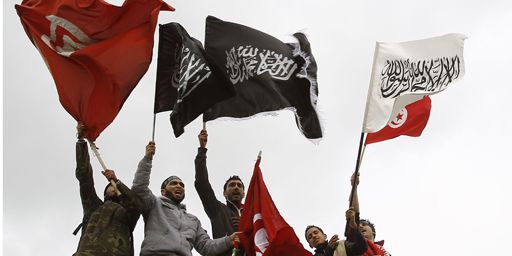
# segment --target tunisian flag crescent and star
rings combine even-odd
[[[261,160],[257,160],[255,164],[253,175],[248,189],[247,196],[242,214],[238,231],[242,232],[239,236],[245,252],[249,256],[311,256],[312,254],[303,247],[292,228],[286,222],[280,214],[271,197],[264,182],[259,165]]]
[[[423,98],[408,105],[400,111],[397,114],[392,120],[390,120],[386,126],[377,132],[373,133],[368,133],[365,143],[365,145],[382,141],[392,139],[399,136],[404,135],[415,137],[420,136],[428,121],[430,115],[431,105],[431,101],[430,97],[426,96]]]
[[[173,11],[175,9],[160,0],[126,0],[120,8],[100,0],[24,0],[21,4],[15,6],[24,28],[29,38],[39,51],[55,81],[61,104],[73,118],[84,123],[87,128],[85,137],[94,141],[99,135],[115,118],[125,101],[147,70],[151,62],[155,29],[159,10]]]

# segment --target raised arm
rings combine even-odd
[[[208,137],[207,131],[203,129],[198,136],[200,147],[198,148],[198,152],[195,159],[195,181],[194,185],[203,205],[206,212],[210,219],[214,218],[218,211],[219,204],[221,204],[217,199],[208,178],[208,172],[206,164],[206,154],[207,150],[206,146]]]
[[[156,201],[155,197],[149,188],[150,176],[152,165],[152,160],[156,150],[155,142],[150,141],[146,147],[145,155],[143,159],[139,162],[137,170],[135,174],[131,190],[140,198],[142,207],[142,212],[144,213],[152,207]]]
[[[140,215],[142,210],[141,202],[137,195],[131,191],[128,187],[117,178],[113,170],[107,170],[103,172],[108,181],[113,180],[116,184],[117,188],[122,194],[118,196],[121,205],[126,209],[128,216],[128,223],[131,231],[133,231]]]
[[[356,217],[357,213],[354,208],[355,207],[350,207],[346,212],[346,217],[348,224],[347,238],[345,242],[345,245],[347,256],[361,255],[368,250],[368,246],[365,239],[361,233],[358,228],[358,224],[356,222]]]
[[[87,146],[87,142],[83,138],[85,128],[83,124],[79,122],[77,126],[77,134],[78,140],[76,144],[76,166],[75,175],[79,182],[80,190],[80,194],[84,215],[84,221],[89,219],[89,217],[102,203],[101,199],[98,197],[94,188],[94,184],[92,171],[92,167],[90,164],[90,159]]]
[[[353,207],[356,213],[359,213],[360,211],[358,199],[358,193],[357,193],[359,182],[359,171],[357,174],[357,177],[354,177],[354,174],[352,175],[351,180],[351,185],[354,187],[353,192],[353,199],[351,207]],[[358,218],[356,218],[356,222],[359,222]]]

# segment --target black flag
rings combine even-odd
[[[206,34],[205,45],[206,55],[212,68],[228,83],[234,85],[236,92],[235,96],[215,105],[203,114],[204,122],[221,117],[243,118],[252,116],[258,113],[287,109],[294,110],[297,125],[306,138],[313,139],[318,139],[322,137],[322,131],[316,110],[318,91],[316,80],[317,67],[308,41],[304,34],[300,33],[293,34],[299,43],[286,44],[271,36],[259,31],[239,24],[223,21],[209,15],[206,20]]]
[[[157,74],[155,97],[154,113],[172,110],[170,118],[176,138],[184,132],[184,127],[191,122],[207,109],[216,103],[233,96],[234,92],[233,86],[226,83],[222,83],[217,79],[206,61],[203,47],[201,42],[191,37],[181,25],[177,23],[170,23],[159,26],[160,35],[158,53]]]

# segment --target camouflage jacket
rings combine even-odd
[[[79,140],[76,144],[76,159],[77,163],[76,172],[76,176],[79,181],[80,187],[80,195],[82,203],[84,215],[82,233],[76,254],[76,256],[123,256],[133,255],[133,245],[131,239],[131,234],[140,215],[141,209],[140,203],[136,195],[120,181],[116,183],[118,188],[122,194],[118,203],[109,200],[104,202],[99,198],[95,191],[92,171],[87,145],[84,140]]]

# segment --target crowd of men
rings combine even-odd
[[[160,195],[156,195],[148,188],[152,169],[152,161],[156,151],[155,143],[150,141],[146,147],[145,154],[138,166],[131,189],[118,179],[113,170],[105,170],[103,174],[109,182],[105,188],[103,202],[98,196],[95,191],[91,164],[86,141],[82,138],[86,128],[81,122],[77,125],[76,162],[76,176],[79,182],[84,216],[82,222],[75,232],[82,228],[80,241],[75,256],[123,256],[134,255],[134,249],[132,233],[141,214],[144,220],[144,237],[140,252],[140,256],[185,256],[192,255],[192,248],[202,255],[232,255],[232,248],[240,242],[237,230],[243,208],[243,199],[245,195],[245,185],[237,175],[229,177],[223,188],[225,203],[218,200],[209,181],[206,160],[208,134],[204,129],[198,134],[199,146],[195,161],[195,187],[205,211],[211,222],[213,238],[210,238],[197,217],[189,213],[182,202],[185,197],[185,185],[179,177],[172,175],[162,181]],[[369,220],[359,220],[359,208],[356,188],[352,206],[345,212],[347,223],[346,240],[340,240],[338,235],[333,235],[329,240],[321,228],[313,225],[306,227],[305,236],[311,248],[315,249],[315,256],[391,255],[382,247],[383,241],[375,242],[375,226]],[[353,177],[351,185],[357,188],[358,180]],[[241,247],[237,255],[247,255]]]

